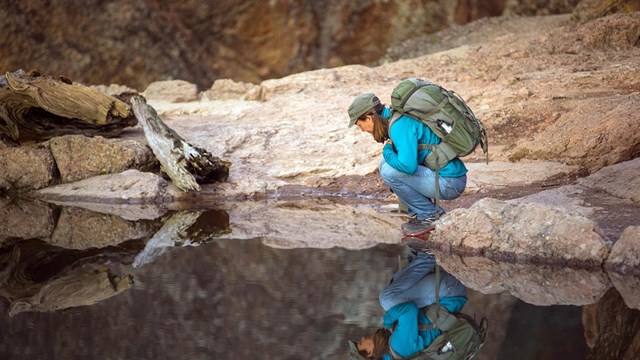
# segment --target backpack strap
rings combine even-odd
[[[397,360],[404,360],[405,358],[396,353],[390,345],[389,346],[389,351],[392,358],[392,359]]]
[[[427,307],[425,311],[426,316],[431,320],[435,329],[438,329],[444,332],[450,329],[457,321],[457,317],[449,312],[446,308],[438,304],[434,304]]]

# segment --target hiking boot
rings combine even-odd
[[[424,243],[418,242],[410,242],[407,244],[409,248],[409,254],[407,254],[407,258],[412,257],[410,258],[414,258],[416,257],[418,253],[424,253],[430,256],[434,256],[433,250],[427,247],[428,246]]]
[[[434,257],[435,256],[432,250],[428,248],[424,247],[414,247],[413,244],[409,244],[410,249],[406,256],[406,260],[410,263],[416,258],[417,258],[419,253],[423,253],[430,257]]]
[[[434,223],[436,218],[429,218],[420,220],[416,218],[410,220],[406,223],[401,226],[403,231],[406,236],[417,236],[425,234],[434,230],[435,227]]]

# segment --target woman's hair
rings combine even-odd
[[[391,335],[390,331],[384,328],[379,328],[373,335],[373,342],[374,346],[372,359],[379,359],[385,354],[389,352],[389,339]],[[367,358],[367,354],[364,350],[359,352],[362,357]]]
[[[376,141],[380,143],[384,143],[389,137],[388,132],[388,120],[381,117],[381,115],[384,108],[384,104],[378,103],[371,111],[361,116],[358,120],[363,120],[367,116],[371,115],[373,119],[373,136]]]

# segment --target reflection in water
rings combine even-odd
[[[229,224],[229,217],[225,211],[210,210],[206,212],[192,211],[185,211],[179,212],[166,219],[161,227],[146,244],[144,249],[136,257],[133,263],[134,268],[150,263],[163,254],[175,247],[188,246],[197,246],[202,244],[209,240],[226,233],[230,233]]]
[[[84,246],[71,249],[49,243],[57,221],[64,213],[77,215],[83,212],[69,209],[41,212],[54,220],[46,221],[29,220],[33,225],[42,224],[39,229],[0,229],[12,234],[0,234],[0,312],[0,333],[5,335],[0,343],[0,359],[36,359],[47,353],[49,359],[91,358],[154,359],[244,359],[257,358],[280,359],[345,359],[348,350],[345,340],[356,339],[380,325],[383,312],[377,297],[398,267],[398,256],[406,253],[405,245],[382,245],[358,251],[340,248],[322,249],[305,248],[285,250],[266,246],[269,237],[239,240],[229,236],[229,214],[220,210],[166,213],[160,218],[140,220],[132,223],[91,214],[94,233],[102,225],[127,229],[124,243],[110,240],[108,245],[97,248]],[[437,256],[443,267],[470,288],[464,312],[479,317],[486,316],[490,322],[486,343],[475,359],[593,359],[632,358],[639,347],[640,311],[627,307],[639,303],[631,285],[623,296],[607,280],[606,274],[501,264],[479,259],[449,257],[438,252]],[[77,239],[86,239],[74,244],[86,244],[91,235],[70,232]],[[613,279],[617,286],[638,280]],[[18,234],[37,234],[39,239],[21,238]],[[582,307],[567,304],[590,304]]]
[[[397,271],[388,285],[383,288],[380,294],[380,305],[385,311],[381,326],[373,333],[364,337],[359,341],[350,341],[349,360],[364,360],[371,358],[389,360],[393,358],[406,358],[420,356],[431,358],[448,352],[450,356],[454,353],[463,358],[472,357],[479,351],[485,341],[488,321],[484,318],[478,321],[462,311],[467,302],[467,288],[457,279],[439,267],[432,253],[424,251],[411,251],[407,256],[408,264]]]
[[[125,275],[115,275],[108,267],[101,265],[111,259],[124,261],[137,251],[136,244],[124,244],[120,247],[109,247],[101,249],[77,250],[60,248],[35,239],[16,241],[6,241],[0,249],[0,295],[9,301],[8,315],[14,315],[26,311],[53,311],[70,307],[93,304],[122,292],[132,285],[132,277]]]
[[[113,267],[120,264],[120,270],[126,269],[128,265],[141,266],[170,249],[181,246],[197,246],[215,237],[230,231],[227,212],[217,210],[199,211],[184,211],[166,216],[161,227],[147,241],[144,235],[147,231],[140,233],[133,239],[116,230],[121,229],[140,228],[136,223],[111,215],[99,214],[76,208],[62,209],[61,214],[74,214],[78,224],[74,226],[62,216],[58,217],[48,242],[40,239],[5,239],[0,246],[0,295],[9,302],[8,314],[12,316],[25,311],[52,311],[79,306],[91,305],[118,294],[132,286],[133,276],[126,274],[117,274]],[[91,241],[85,239],[95,239],[96,233],[105,233],[109,228],[122,237],[121,241],[114,241],[111,233],[109,237],[111,245],[101,246],[105,243],[101,240]],[[61,240],[61,232],[69,235]],[[149,222],[141,222],[149,229]],[[56,246],[63,242],[67,247]]]
[[[605,271],[592,271],[581,269],[562,268],[530,264],[498,262],[482,257],[462,257],[456,254],[437,252],[439,263],[468,286],[484,293],[498,293],[505,290],[520,299],[528,303],[541,306],[550,305],[585,305],[597,302],[612,285]]]

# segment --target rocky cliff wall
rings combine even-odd
[[[466,23],[482,17],[507,14],[570,13],[578,0],[552,0],[544,1],[518,0],[465,0],[317,1],[309,2],[297,0],[259,1],[222,0],[213,2],[152,0],[139,1],[113,0],[105,1],[53,0],[45,2],[37,1],[3,2],[0,12],[4,25],[0,43],[3,50],[0,66],[2,72],[36,68],[48,73],[58,73],[88,84],[123,84],[142,91],[150,83],[157,80],[182,79],[207,89],[217,78],[227,78],[254,83],[308,70],[356,63],[369,65],[377,61],[392,44],[440,30],[454,23]]]

